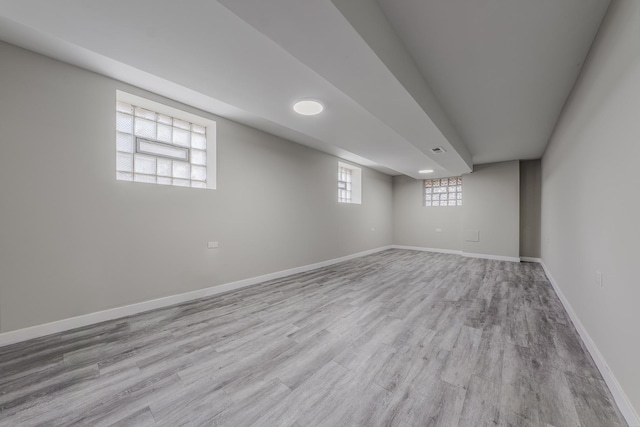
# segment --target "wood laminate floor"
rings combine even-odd
[[[626,425],[605,384],[539,265],[465,258],[455,255],[399,250],[391,250],[225,294],[39,339],[0,349],[0,426],[64,425],[121,426],[432,426],[587,426],[610,427]]]

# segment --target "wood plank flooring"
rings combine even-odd
[[[483,426],[587,426],[610,427],[626,425],[605,384],[539,265],[465,258],[453,255],[390,249],[377,254],[229,293],[6,347],[0,349],[0,426],[156,426]]]

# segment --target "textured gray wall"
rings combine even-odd
[[[549,270],[636,409],[640,412],[640,333],[638,327],[640,323],[640,279],[638,267],[640,232],[640,209],[638,163],[640,156],[640,2],[636,0],[613,0],[581,74],[560,118],[542,161],[542,257]],[[595,280],[595,270],[602,272],[603,282],[602,288]]]
[[[392,236],[392,177],[363,168],[363,205],[337,204],[337,158],[265,133],[160,98],[99,75],[0,42],[0,272],[0,331],[4,332],[297,267],[391,244]],[[216,190],[199,190],[115,181],[115,98],[117,88],[217,120],[218,169]],[[207,250],[207,241],[220,241],[220,249]]]
[[[541,222],[540,218],[541,214],[541,160],[520,161],[520,256],[536,258],[540,258],[540,232]]]

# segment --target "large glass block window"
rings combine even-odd
[[[352,170],[344,167],[339,167],[338,174],[338,201],[342,203],[352,203]]]
[[[462,177],[451,177],[453,178],[429,179],[424,181],[425,201],[425,206],[429,207],[456,206],[462,206]]]
[[[121,101],[116,102],[116,178],[120,180],[199,188],[207,188],[207,128],[203,125],[173,117]]]

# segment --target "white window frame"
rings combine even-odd
[[[338,202],[342,204],[362,204],[362,169],[356,166],[342,162],[338,162],[338,166],[337,170],[338,176]],[[341,169],[345,169],[349,171],[351,176],[351,196],[350,200],[343,200],[340,196],[340,182]]]
[[[217,178],[216,155],[217,150],[216,143],[216,122],[212,120],[157,102],[135,95],[122,91],[116,90],[116,102],[123,102],[155,112],[192,123],[206,127],[206,160],[207,174],[206,189],[216,189],[217,185],[216,178]],[[136,146],[139,143],[135,142]]]

